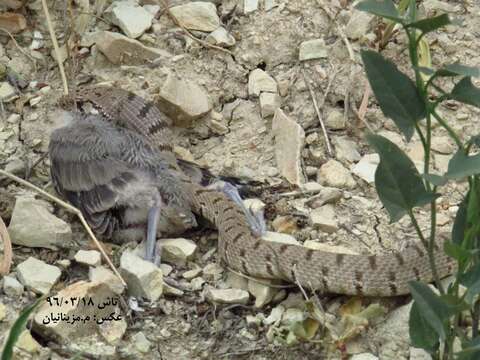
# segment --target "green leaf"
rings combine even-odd
[[[23,331],[30,315],[35,309],[47,296],[43,296],[38,299],[31,305],[25,308],[21,313],[11,328],[2,353],[1,360],[8,360],[12,359],[13,349],[20,335]]]
[[[368,142],[373,146],[380,156],[380,162],[375,173],[375,185],[381,201],[389,213],[392,222],[398,221],[403,216],[416,206],[422,206],[434,200],[437,195],[427,191],[420,175],[411,159],[396,145],[384,137],[377,135],[369,134],[367,137]]]
[[[468,260],[469,257],[470,259],[470,252],[459,245],[448,241],[444,243],[444,250],[447,255],[453,258],[459,262],[463,263]]]
[[[467,156],[461,149],[450,159],[448,166],[448,170],[445,176],[450,179],[459,179],[467,177],[476,174],[480,174],[480,154],[475,155],[471,156]]]
[[[463,103],[477,107],[480,107],[480,89],[474,86],[471,80],[471,77],[464,77],[457,83],[450,94],[449,94],[452,99],[459,101]]]
[[[416,281],[410,281],[409,286],[412,296],[417,304],[420,315],[436,333],[437,333],[441,340],[445,340],[446,336],[446,322],[450,316],[454,313],[450,307],[437,295],[433,292],[429,286],[423,283]]]
[[[425,116],[425,105],[418,93],[414,84],[410,78],[398,70],[394,63],[384,58],[379,53],[372,51],[362,51],[361,54],[368,79],[377,100],[385,116],[392,119],[409,141],[414,131],[415,123]]]
[[[480,264],[478,264],[468,271],[464,273],[459,274],[459,282],[467,288],[465,296],[465,301],[469,303],[469,304],[473,304],[474,298],[475,300],[476,295],[480,294]]]
[[[455,358],[458,360],[476,360],[480,354],[480,337],[477,337],[469,341],[464,342],[462,345],[462,351],[456,353],[457,357]]]
[[[459,206],[454,222],[452,230],[452,242],[458,246],[462,244],[465,237],[465,232],[467,228],[467,200],[468,196],[465,196]]]
[[[413,347],[421,348],[428,352],[432,354],[438,349],[439,345],[439,336],[429,324],[423,317],[419,309],[417,302],[414,301],[411,308],[410,312],[409,323],[409,332],[411,341]]]
[[[426,33],[430,32],[447,25],[451,23],[451,22],[447,14],[441,14],[441,15],[424,19],[408,24],[407,27],[412,27],[420,30],[424,33]]]
[[[436,76],[447,77],[462,75],[463,76],[480,77],[480,68],[463,65],[457,62],[452,64],[447,65],[436,71]]]
[[[442,186],[446,184],[448,180],[448,179],[443,176],[438,175],[434,174],[424,174],[421,176],[435,186]]]
[[[431,75],[435,74],[435,71],[430,68],[422,66],[417,66],[419,67],[416,67],[420,72],[426,75],[432,76]]]
[[[385,18],[401,23],[403,22],[392,0],[364,0],[356,5],[355,8],[358,10],[363,11]]]

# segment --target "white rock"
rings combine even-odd
[[[344,137],[336,137],[332,140],[335,147],[336,159],[340,161],[346,161],[352,163],[357,162],[361,159],[361,155],[359,153],[357,149],[357,143],[348,139]]]
[[[156,99],[163,111],[172,118],[177,126],[190,126],[192,121],[201,117],[208,113],[211,109],[211,105],[207,94],[203,88],[193,82],[181,79],[171,72],[162,87],[158,96]]]
[[[168,264],[164,263],[161,263],[159,267],[161,268],[163,276],[167,276],[173,271],[173,267]],[[142,252],[142,256],[144,253],[145,252]]]
[[[130,2],[118,1],[113,3],[111,13],[112,22],[116,25],[130,38],[137,38],[142,35],[145,31],[151,27],[151,26],[154,15],[142,7]]]
[[[324,58],[328,58],[328,52],[325,43],[323,39],[316,39],[312,40],[305,41],[300,44],[299,51],[299,60],[302,61],[313,59]]]
[[[325,120],[325,125],[329,128],[333,130],[341,130],[345,129],[346,125],[346,123],[345,116],[341,112],[337,110],[332,110],[328,115]]]
[[[133,254],[131,251],[125,250],[122,255],[120,261],[120,271],[128,286],[128,292],[132,295],[138,297],[144,297],[151,301],[155,301],[162,295],[163,285],[163,278],[161,269],[157,267],[152,263],[145,260]]]
[[[11,220],[8,229],[11,239],[14,244],[30,247],[43,247],[51,249],[55,249],[58,247],[63,247],[71,241],[72,237],[72,233],[70,225],[61,219],[51,214],[47,208],[49,205],[45,201],[36,199],[31,195],[24,195],[17,197]]]
[[[96,44],[99,50],[114,64],[131,65],[142,65],[147,63],[151,63],[161,58],[167,58],[171,57],[171,54],[158,48],[148,47],[136,40],[127,37],[121,34],[107,31],[103,31],[96,35]]]
[[[135,347],[138,351],[142,353],[146,353],[150,350],[151,346],[151,342],[148,340],[143,332],[138,332],[132,336],[132,340]]]
[[[317,174],[317,180],[320,184],[334,187],[339,188],[343,188],[352,189],[356,187],[356,183],[349,171],[339,162],[332,159],[327,162],[321,166]]]
[[[233,288],[244,290],[248,290],[248,278],[244,277],[230,271],[227,273],[227,277],[225,282],[228,287]]]
[[[224,270],[221,266],[216,263],[211,263],[206,265],[203,269],[203,274],[206,279],[210,281],[217,281],[222,277],[223,271]]]
[[[37,50],[43,47],[44,45],[43,36],[41,32],[37,30],[34,30],[33,33],[33,38],[32,42],[29,47],[32,50]]]
[[[279,95],[277,93],[263,92],[260,95],[260,106],[262,118],[265,118],[274,115],[275,111],[280,107],[281,100]]]
[[[353,11],[352,16],[347,24],[345,28],[345,33],[347,37],[354,40],[358,39],[367,34],[370,27],[370,23],[373,18],[371,14],[365,12],[359,11]]]
[[[191,284],[191,289],[195,291],[201,290],[206,281],[201,277],[197,277],[192,280],[191,279],[190,286]]]
[[[351,357],[351,360],[376,360],[380,359],[376,356],[370,353],[363,353],[359,354],[356,354]]]
[[[271,302],[275,295],[276,295],[280,289],[269,286],[269,284],[278,284],[278,281],[267,279],[262,279],[261,282],[263,283],[253,280],[248,280],[248,290],[255,298],[255,308],[261,308]]]
[[[274,232],[267,231],[262,235],[262,239],[266,241],[276,242],[278,243],[295,245],[299,245],[299,243],[293,236],[286,234]]]
[[[37,293],[44,294],[48,293],[55,283],[57,282],[61,275],[61,271],[57,267],[47,264],[42,261],[32,257],[30,257],[18,265],[16,270],[18,279],[23,285]]]
[[[451,137],[445,136],[441,136],[437,137],[433,137],[432,140],[431,144],[431,148],[435,151],[442,154],[450,154],[454,152],[455,148],[455,147],[450,138]]]
[[[75,254],[74,258],[76,262],[91,266],[97,266],[101,264],[101,256],[100,252],[93,250],[85,251],[87,250],[80,250]]]
[[[275,156],[278,170],[283,177],[292,184],[299,185],[304,182],[304,178],[301,168],[301,153],[304,147],[305,133],[302,127],[295,121],[289,118],[281,109],[277,109],[272,122],[272,130],[275,137]]]
[[[269,316],[263,320],[263,323],[268,326],[269,325],[281,323],[280,322],[285,312],[285,308],[281,305],[279,305],[272,309],[272,310]]]
[[[222,27],[218,27],[218,28],[208,35],[206,39],[207,42],[218,46],[227,47],[231,47],[235,45],[236,41],[234,37],[224,28]]]
[[[247,291],[239,289],[216,289],[209,287],[207,290],[206,295],[207,299],[214,302],[228,304],[246,304],[249,299],[249,294]]]
[[[41,346],[32,336],[29,330],[25,329],[26,330],[22,331],[16,343],[15,342],[15,347],[16,347],[25,351],[31,354],[35,354],[35,353],[39,352],[42,347]]]
[[[412,360],[432,360],[432,359],[431,355],[424,350],[419,348],[410,347],[410,355],[409,359]]]
[[[245,0],[243,1],[244,7],[243,6],[244,12],[244,14],[248,14],[257,10],[259,6],[259,0]]]
[[[0,85],[0,101],[7,102],[11,101],[18,97],[16,94],[16,91],[14,87],[7,82],[1,82]]]
[[[192,241],[188,239],[180,238],[174,239],[163,239],[158,242],[157,246],[162,246],[162,260],[175,264],[180,265],[185,265],[187,261],[192,259],[197,249],[197,245]]]
[[[324,232],[329,233],[333,233],[337,231],[338,227],[335,214],[334,206],[329,204],[320,207],[315,209],[311,211],[310,218],[313,226],[319,229]]]
[[[156,15],[160,12],[161,8],[159,5],[152,5],[148,4],[143,6],[144,9],[153,15],[153,17],[158,16]]]
[[[197,268],[195,269],[189,270],[184,272],[182,275],[182,277],[188,280],[190,280],[198,276],[202,273],[202,269],[201,268]]]
[[[268,11],[277,6],[279,5],[276,2],[276,0],[264,0],[264,5],[265,11]]]
[[[11,276],[4,276],[3,279],[3,290],[6,295],[13,297],[17,297],[22,295],[24,290],[24,287],[15,277]]]
[[[89,267],[89,278],[91,282],[97,282],[106,284],[114,293],[118,294],[122,294],[125,288],[120,279],[110,270],[105,267],[101,266],[95,267]]]
[[[341,199],[342,195],[342,191],[336,188],[322,186],[322,188],[317,195],[312,197],[307,200],[306,204],[312,208],[317,208],[322,206],[328,203],[334,203]]]
[[[287,308],[283,314],[281,323],[285,325],[290,325],[304,321],[306,317],[305,312],[302,310],[294,308],[289,308],[288,310]]]
[[[212,32],[220,26],[220,20],[217,14],[215,4],[208,2],[199,2],[192,2],[182,5],[171,7],[170,10],[173,15],[184,27],[190,30],[197,30],[207,32]]]
[[[258,68],[250,72],[249,77],[248,86],[248,90],[249,96],[259,96],[261,92],[268,92],[277,93],[277,84],[275,80],[268,74],[264,71]]]
[[[380,161],[378,154],[368,154],[364,155],[360,161],[352,167],[352,173],[356,175],[369,183],[373,183],[375,179],[375,172],[377,168]]]

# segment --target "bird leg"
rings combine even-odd
[[[161,246],[156,250],[156,240],[158,223],[160,212],[160,208],[159,204],[156,204],[150,208],[148,212],[147,225],[147,232],[145,248],[145,260],[149,261],[158,265],[161,259]]]
[[[217,181],[208,187],[222,192],[226,195],[238,205],[243,211],[246,217],[252,231],[258,236],[262,236],[266,231],[266,226],[263,211],[261,210],[255,212],[251,210],[246,208],[240,195],[236,187],[228,182],[222,181]]]

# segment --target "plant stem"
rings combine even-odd
[[[438,289],[442,295],[445,294],[445,290],[440,282],[440,280],[436,266],[435,260],[434,247],[430,247],[430,242],[427,242],[426,238],[422,232],[418,223],[411,209],[408,214],[415,229],[417,234],[424,246],[427,250],[429,261],[433,279]]]
[[[462,150],[465,151],[464,146],[461,141],[457,134],[455,132],[438,114],[435,110],[436,109],[431,109],[431,113],[433,116],[439,123],[442,127],[444,127],[450,136],[455,142],[458,147]]]

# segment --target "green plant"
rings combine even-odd
[[[43,296],[38,299],[32,304],[25,308],[21,313],[11,328],[3,349],[0,359],[3,360],[8,360],[12,359],[13,353],[13,349],[20,336],[24,329],[29,317],[34,310],[45,300],[46,296]]]
[[[399,24],[406,34],[408,42],[408,52],[414,80],[403,73],[390,61],[377,52],[363,50],[361,55],[369,82],[383,113],[393,121],[408,141],[417,132],[424,149],[424,165],[423,174],[419,173],[410,159],[401,149],[384,137],[372,134],[367,135],[367,140],[380,155],[380,163],[375,175],[375,184],[379,197],[389,214],[392,222],[397,221],[405,215],[409,216],[418,236],[428,251],[429,262],[439,294],[435,293],[428,285],[417,281],[409,283],[414,302],[410,314],[410,335],[413,346],[425,349],[436,359],[478,359],[480,355],[479,321],[480,317],[480,255],[479,251],[480,229],[480,154],[474,155],[473,151],[480,146],[480,135],[464,141],[438,112],[437,107],[446,100],[453,100],[480,108],[480,89],[472,84],[471,78],[480,76],[479,69],[455,63],[434,70],[421,61],[420,51],[429,56],[429,49],[421,46],[425,35],[453,22],[446,14],[418,20],[415,0],[410,0],[406,11],[399,12],[392,0],[366,0],[359,3],[356,8],[384,18],[391,23]],[[456,261],[458,266],[453,283],[445,290],[439,279],[435,262],[436,214],[436,201],[439,196],[438,192],[449,180],[468,180],[468,190],[458,210],[450,239],[443,250]],[[430,174],[432,126],[432,121],[438,121],[459,148],[450,161],[445,175]],[[428,236],[421,230],[413,208],[430,204],[430,230]],[[460,326],[460,320],[469,312],[472,319],[471,329]],[[449,91],[444,88],[441,79],[446,77],[455,80],[460,77]],[[425,126],[421,128],[419,121],[425,118]],[[461,285],[467,290],[461,292]]]

